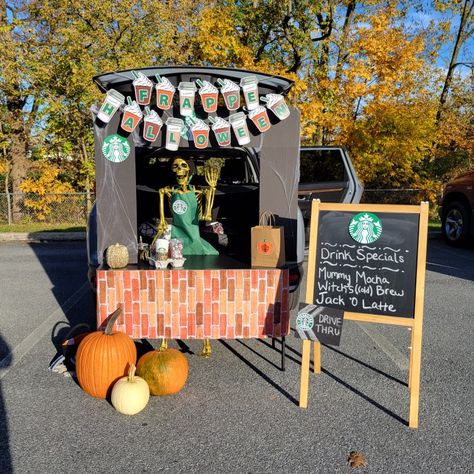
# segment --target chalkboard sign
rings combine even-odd
[[[307,283],[305,301],[307,307],[328,307],[343,314],[344,320],[404,326],[411,329],[410,356],[408,383],[410,395],[409,426],[415,429],[418,425],[423,314],[428,220],[429,203],[422,203],[418,206],[402,205],[323,203],[315,199],[312,203]],[[314,347],[313,368],[315,373],[321,373],[321,341],[312,340],[305,329],[303,339],[300,387],[300,407],[306,408],[308,403],[310,352],[311,343]],[[304,321],[311,322],[311,318],[307,314]],[[338,321],[323,317],[324,321]]]
[[[330,211],[320,211],[317,230],[317,244],[313,299],[313,303],[352,312],[405,317],[413,317],[415,296],[417,261],[419,215],[413,214],[377,212]]]
[[[343,318],[344,312],[336,309],[303,303],[300,303],[298,314],[296,320],[296,325],[295,336],[303,339],[316,340],[322,343],[332,345],[339,346],[342,330]]]

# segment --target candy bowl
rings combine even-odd
[[[159,260],[150,257],[149,256],[148,261],[151,266],[153,266],[158,269],[166,269],[171,261],[171,259]]]
[[[171,259],[171,265],[175,268],[182,268],[186,259],[187,258],[174,258],[176,259]]]

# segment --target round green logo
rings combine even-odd
[[[173,210],[176,214],[181,215],[185,214],[188,208],[188,206],[186,202],[182,200],[178,199],[173,203],[172,208]]]
[[[364,212],[356,215],[352,218],[349,224],[349,235],[356,241],[363,244],[368,244],[377,240],[382,235],[382,224],[379,218],[375,214]]]
[[[310,330],[313,328],[314,324],[314,319],[312,315],[308,313],[302,312],[304,313],[299,313],[296,319],[296,324],[298,329],[300,329],[304,331]]]
[[[112,162],[117,163],[122,162],[127,159],[130,153],[130,146],[126,138],[122,137],[117,134],[113,134],[106,137],[102,147],[102,151],[106,159]]]

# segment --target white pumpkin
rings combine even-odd
[[[112,404],[117,411],[126,415],[133,415],[138,413],[144,409],[148,402],[150,397],[150,391],[147,382],[142,378],[138,376],[135,376],[136,367],[133,363],[129,370],[129,375],[121,378],[114,384],[111,394],[111,400]]]

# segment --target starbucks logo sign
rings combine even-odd
[[[304,312],[303,313],[299,313],[296,319],[296,324],[298,329],[300,329],[304,331],[307,331],[312,329],[314,325],[314,319],[312,315],[308,313]]]
[[[112,162],[117,163],[122,162],[128,158],[130,151],[130,146],[127,140],[123,137],[117,134],[113,134],[106,137],[102,147],[102,151],[106,159]]]
[[[188,208],[188,207],[187,203],[182,200],[179,199],[173,202],[172,208],[175,213],[180,215],[185,214]]]
[[[368,244],[374,242],[382,235],[382,224],[379,218],[375,214],[366,212],[364,213],[359,213],[353,217],[349,224],[349,234],[357,243]]]

